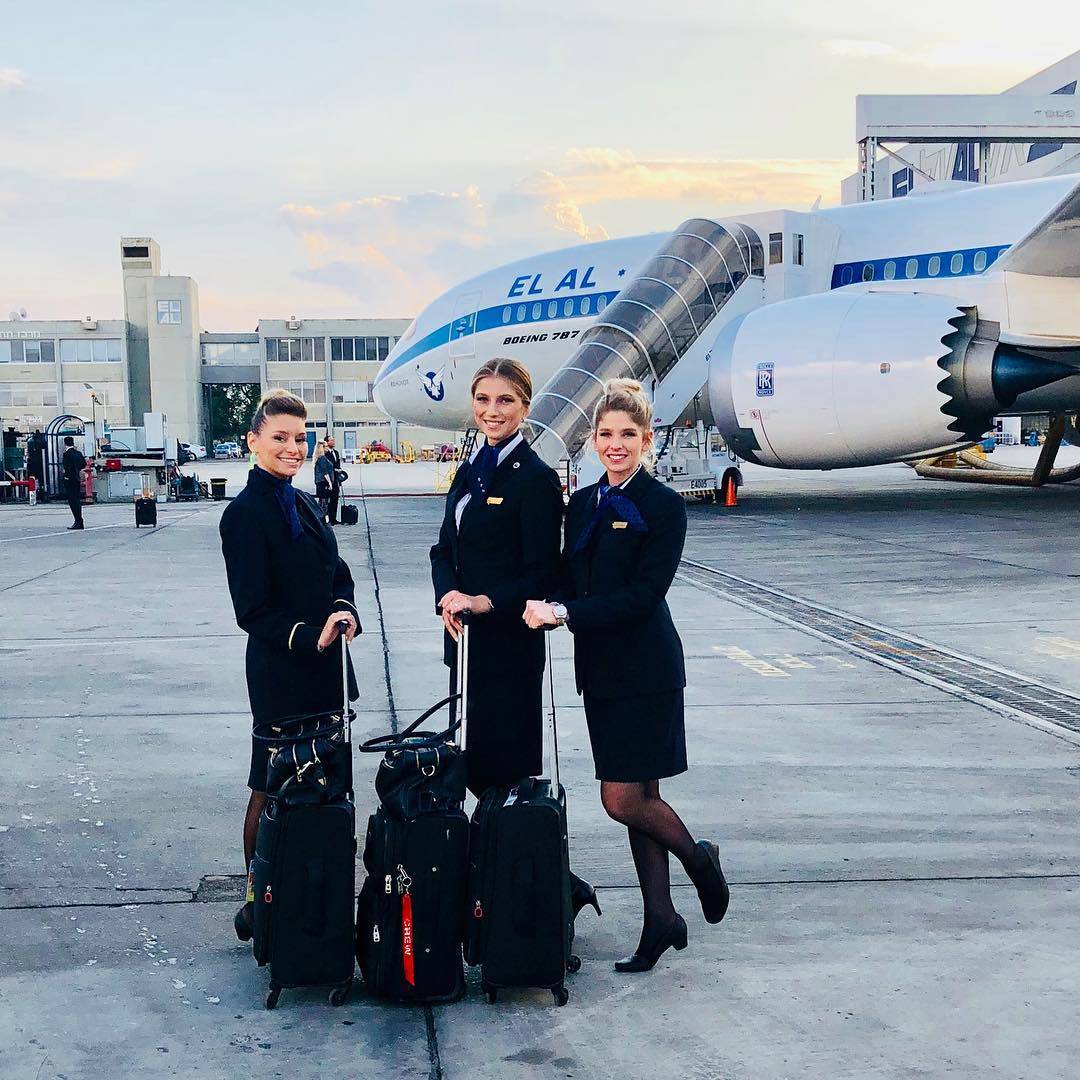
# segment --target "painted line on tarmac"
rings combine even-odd
[[[39,534],[35,534],[0,540],[0,544],[7,544],[43,538],[57,537],[68,531],[76,531],[91,532],[124,527],[130,523],[125,522],[115,524],[87,527],[82,530],[72,530],[66,527],[53,532]]]
[[[1066,690],[964,654],[906,632],[902,632],[685,558],[676,577],[700,589],[756,612],[772,620],[831,643],[870,662],[1027,725],[1075,745],[1080,745],[1080,697]],[[1047,713],[1065,714],[1064,723],[1048,717]],[[968,668],[968,673],[952,670],[958,664]],[[985,694],[972,687],[980,684],[986,688]],[[939,673],[924,670],[926,666],[937,668]],[[791,614],[776,609],[784,605]],[[1052,698],[1064,703],[1055,705]]]

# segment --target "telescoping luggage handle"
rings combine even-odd
[[[352,713],[350,707],[348,673],[348,643],[345,635],[349,624],[347,619],[338,620],[339,637],[341,644],[342,670],[342,692],[343,696],[342,713],[342,720],[346,746],[351,747],[351,727]]]

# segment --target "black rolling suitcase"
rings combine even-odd
[[[136,527],[144,526],[157,526],[157,506],[154,498],[140,497],[134,500],[135,522]]]
[[[330,1003],[341,1006],[348,997],[354,976],[353,911],[355,892],[355,817],[351,769],[351,723],[354,715],[349,708],[347,646],[341,637],[344,703],[341,715],[300,718],[262,726],[256,734],[272,746],[267,785],[270,796],[260,821],[253,867],[254,909],[253,951],[259,966],[270,965],[270,984],[265,1007],[275,1008],[282,988],[331,986]]]
[[[499,988],[529,987],[550,989],[559,1005],[565,1005],[569,997],[564,976],[580,969],[580,960],[571,952],[574,933],[565,792],[560,782],[553,682],[549,647],[548,663],[551,704],[547,778],[524,778],[512,787],[494,787],[483,793],[471,821],[469,899],[465,944],[465,961],[481,967],[481,985],[489,1001],[495,1002]],[[467,724],[462,737],[467,747]]]
[[[359,516],[358,507],[354,504],[350,504],[342,502],[340,509],[340,520],[342,525],[352,526],[358,523]]]
[[[370,993],[401,1002],[426,1003],[454,1001],[465,993],[461,946],[467,876],[469,823],[463,809],[465,794],[465,763],[454,736],[459,724],[433,734],[419,730],[422,723],[458,697],[454,694],[432,707],[400,734],[382,736],[360,745],[363,752],[384,752],[375,782],[381,805],[369,820],[363,859],[367,875],[356,905],[356,957]]]

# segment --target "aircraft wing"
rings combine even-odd
[[[1057,345],[1080,343],[1080,179],[1071,192],[1026,236],[1016,244],[993,267],[1003,274],[1008,306],[1008,324],[1002,328],[1002,340]]]

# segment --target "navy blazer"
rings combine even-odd
[[[224,510],[219,528],[236,622],[248,634],[246,669],[249,697],[255,722],[339,709],[342,703],[340,653],[336,647],[319,654],[316,646],[324,624],[333,611],[347,611],[359,620],[354,600],[354,584],[348,566],[339,556],[334,532],[323,523],[321,509],[307,493],[296,491],[297,510],[304,534],[294,542],[268,473],[256,467],[251,470],[246,487]],[[350,699],[358,696],[350,667]]]
[[[665,598],[681,560],[687,524],[684,499],[659,482],[642,468],[621,493],[634,502],[649,531],[634,533],[613,508],[606,508],[586,547],[575,555],[571,553],[597,507],[597,484],[574,493],[567,508],[563,565],[563,584],[554,599],[565,604],[568,614],[567,625],[574,636],[575,672],[578,690],[599,698],[635,697],[683,688],[686,682],[682,645]]]

